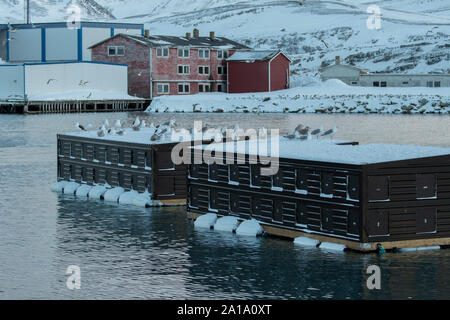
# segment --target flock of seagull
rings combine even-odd
[[[319,137],[330,137],[330,138],[335,135],[337,131],[337,127],[336,126],[324,132],[323,125],[320,126],[320,128],[312,130],[309,126],[304,127],[301,123],[294,129],[293,133],[283,137],[290,139],[309,140],[311,140],[313,136],[319,139]]]
[[[146,127],[154,130],[150,138],[151,141],[157,141],[172,134],[175,131],[179,131],[183,129],[178,129],[178,125],[174,119],[160,124],[156,126],[152,123],[148,126],[146,124],[146,120],[141,120],[138,115],[131,125],[131,130],[138,131]],[[320,128],[312,130],[309,126],[304,126],[300,123],[290,135],[283,136],[288,139],[311,140],[314,136],[318,139],[321,137],[330,137],[330,138],[336,134],[337,130],[336,126],[331,129],[324,131],[322,124]],[[243,132],[239,132],[239,127],[237,123],[231,127],[215,127],[208,125],[203,126],[200,130],[192,127],[189,132],[193,138],[197,132],[204,134],[210,132],[214,132],[220,135],[220,140],[224,137],[231,137],[232,140],[237,140]],[[113,126],[110,126],[109,122],[106,118],[102,126],[97,131],[97,137],[103,137],[107,135],[124,135],[125,131],[120,120],[116,120]],[[93,126],[89,124],[86,128],[77,122],[75,124],[75,128],[80,131],[87,131]],[[264,128],[261,132],[267,132]]]

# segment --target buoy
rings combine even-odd
[[[217,215],[212,213],[207,213],[207,214],[200,216],[195,220],[194,225],[196,227],[202,228],[206,228],[211,229],[209,228],[213,227],[217,220]]]
[[[264,231],[262,227],[259,222],[255,219],[251,219],[249,220],[244,220],[239,226],[236,230],[236,234],[238,235],[249,236],[255,236],[262,235]]]
[[[239,222],[238,218],[230,216],[226,216],[218,219],[214,225],[214,230],[218,231],[222,231],[233,232],[238,228]]]
[[[317,247],[320,243],[320,241],[318,240],[306,237],[298,237],[294,239],[294,244],[306,247]]]

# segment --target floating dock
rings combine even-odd
[[[281,138],[279,146],[279,157],[271,159],[279,169],[277,173],[270,176],[261,174],[263,165],[250,163],[251,156],[258,153],[245,141],[223,146],[223,150],[246,150],[227,154],[215,159],[228,164],[191,164],[188,168],[188,215],[193,218],[209,213],[219,216],[233,216],[242,220],[257,219],[268,234],[291,238],[306,237],[325,242],[337,243],[358,251],[375,251],[379,243],[386,249],[450,245],[450,148],[422,147],[399,145],[338,145],[331,140],[298,141]],[[195,147],[194,154],[203,152],[204,147]],[[238,164],[237,159],[246,159]]]
[[[57,134],[58,145],[57,149],[58,163],[57,175],[59,181],[75,182],[81,185],[93,186],[97,185],[108,186],[108,188],[120,187],[127,191],[133,190],[142,193],[149,193],[153,202],[157,202],[161,205],[178,205],[186,203],[186,164],[175,165],[171,158],[172,149],[178,142],[165,139],[158,141],[151,141],[150,138],[155,131],[146,127],[138,131],[134,131],[129,127],[122,136],[115,134],[108,134],[104,137],[96,137],[95,131],[66,134]],[[191,145],[192,141],[182,142]],[[204,141],[205,144],[212,141]]]

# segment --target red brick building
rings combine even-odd
[[[200,37],[196,28],[192,38],[189,32],[185,37],[167,36],[151,36],[147,34],[143,36],[120,34],[99,43],[91,47],[93,61],[120,63],[128,65],[128,74],[129,94],[139,97],[151,99],[156,96],[172,94],[191,94],[214,91],[227,92],[227,66],[226,59],[237,51],[250,50],[250,48],[228,39],[221,37],[216,37],[212,31],[209,37]]]
[[[227,59],[228,68],[228,93],[262,92],[286,89],[290,87],[290,73],[289,69],[291,60],[281,51],[249,51],[245,52],[236,52]]]

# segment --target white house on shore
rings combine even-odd
[[[336,58],[335,64],[325,67],[320,70],[322,80],[325,81],[331,79],[338,79],[349,85],[355,86],[372,87],[450,87],[450,74],[406,74],[384,73],[371,73],[367,70],[350,65],[345,65],[340,63],[340,58],[338,55]]]
[[[144,31],[142,24],[98,22],[81,22],[74,28],[70,28],[65,21],[56,23],[0,24],[0,59],[6,63],[0,64],[0,111],[11,110],[10,106],[20,106],[24,112],[69,112],[92,111],[126,111],[137,108],[143,109],[145,100],[128,95],[128,64],[108,63],[92,61],[90,46],[95,43],[102,41],[118,33],[122,34],[141,35]]]

